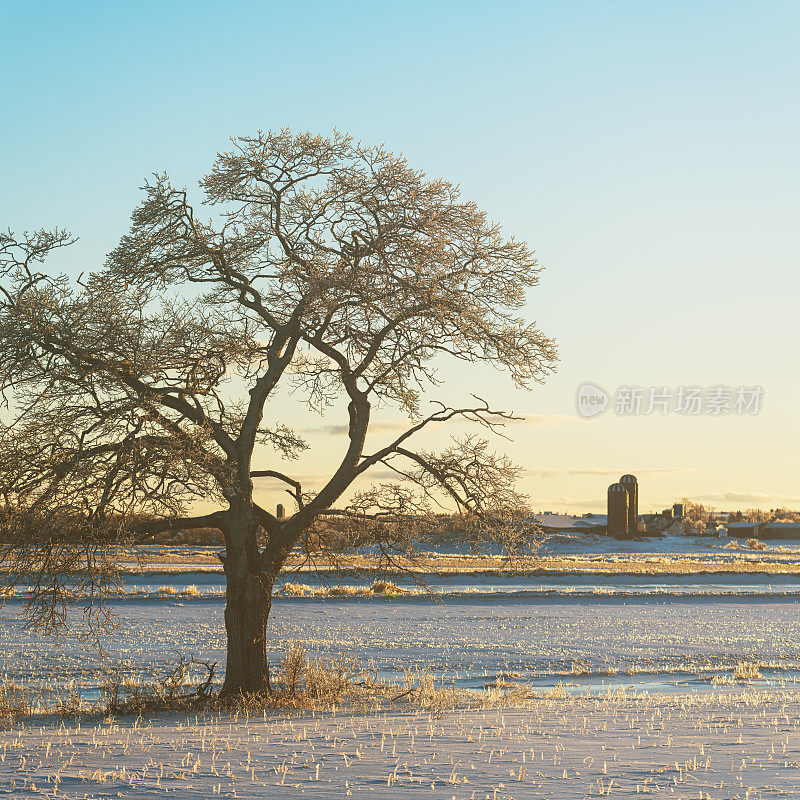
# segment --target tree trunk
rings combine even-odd
[[[263,692],[268,690],[269,675],[266,651],[266,629],[271,603],[274,576],[258,570],[251,548],[246,546],[248,537],[245,533],[241,538],[227,537],[225,568],[227,582],[225,618],[227,634],[227,662],[225,679],[221,694],[226,697],[242,692]]]

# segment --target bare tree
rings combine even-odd
[[[171,529],[217,527],[225,537],[227,668],[223,692],[261,691],[267,682],[266,629],[274,580],[285,560],[322,515],[340,513],[381,522],[376,535],[390,537],[387,524],[444,496],[464,516],[486,523],[523,501],[514,488],[517,469],[475,436],[463,438],[438,455],[414,445],[432,427],[458,418],[492,429],[509,416],[474,398],[461,408],[429,403],[426,395],[438,385],[436,366],[444,358],[505,369],[519,388],[541,381],[555,366],[554,342],[518,315],[540,271],[526,244],[509,238],[452,184],[410,169],[404,159],[336,132],[331,138],[284,131],[234,139],[232,150],[219,156],[200,186],[215,217],[201,220],[186,193],[160,174],[143,187],[144,200],[132,215],[132,226],[102,268],[75,282],[43,271],[40,263],[54,250],[74,241],[63,231],[0,236],[0,382],[6,409],[0,435],[0,522],[13,577],[39,586],[37,596],[64,597],[71,574],[94,596],[94,575],[109,575],[107,554],[134,536]],[[265,416],[265,403],[288,386],[320,413],[344,396],[347,403],[347,437],[340,457],[320,491],[309,496],[283,465],[308,445],[290,426]],[[409,418],[407,430],[373,453],[364,449],[374,407],[398,406]],[[253,500],[254,477],[280,480],[296,502],[295,513],[280,521]],[[388,483],[357,494],[347,509],[333,508],[353,483],[376,465],[392,469],[410,492]],[[220,511],[191,517],[196,499],[214,500]],[[38,619],[52,625],[61,620],[43,600]],[[253,465],[254,451],[261,460],[274,453],[274,464]]]

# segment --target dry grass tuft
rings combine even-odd
[[[760,662],[739,661],[735,667],[733,675],[734,679],[738,681],[749,682],[759,679],[763,677],[760,671]]]
[[[438,680],[430,673],[419,670],[405,672],[405,682],[406,690],[399,695],[391,698],[393,703],[406,698],[415,705],[421,707],[433,716],[439,717],[463,704],[472,694],[456,687],[451,683],[445,683],[443,679]]]
[[[403,593],[403,590],[394,583],[390,581],[382,580],[374,582],[370,588],[373,595],[395,595]]]
[[[307,656],[305,648],[297,642],[293,642],[288,645],[284,656],[281,662],[281,669],[286,695],[290,698],[295,699],[298,693],[299,687],[305,676],[308,668]]]
[[[732,686],[738,683],[745,683],[749,684],[764,677],[760,671],[762,665],[760,662],[752,660],[738,661],[732,672],[713,676],[712,680],[712,684],[716,686]]]
[[[0,723],[7,726],[12,724],[21,717],[27,716],[31,713],[32,709],[28,694],[23,687],[17,684],[4,682],[0,684]]]

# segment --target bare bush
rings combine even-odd
[[[206,707],[214,697],[213,681],[216,668],[216,663],[195,660],[194,656],[188,659],[181,656],[177,665],[161,680],[151,683],[125,679],[118,673],[106,682],[102,695],[106,712],[113,715],[137,714],[158,711],[184,711]],[[206,675],[205,679],[194,684],[189,683],[190,673],[199,667],[203,669]]]
[[[328,660],[318,659],[310,662],[306,675],[306,691],[310,697],[325,703],[340,704],[354,688],[369,690],[379,688],[377,677],[371,670],[363,671],[356,657],[343,652],[340,656]]]

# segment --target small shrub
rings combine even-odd
[[[390,581],[380,580],[373,583],[371,587],[371,593],[377,595],[394,595],[399,594],[403,591],[396,584]]]
[[[87,710],[85,706],[79,691],[74,688],[70,688],[66,694],[58,694],[55,708],[55,712],[63,718],[78,718]]]
[[[305,676],[308,668],[307,654],[305,648],[300,644],[296,642],[292,642],[288,646],[285,654],[281,662],[281,672],[287,695],[292,698],[296,698],[299,687]]]
[[[354,685],[354,678],[359,672],[359,665],[356,657],[343,653],[339,657],[326,662],[322,660],[317,660],[309,664],[306,674],[306,692],[312,698],[330,703],[340,703],[344,697]],[[370,688],[370,681],[359,681],[359,685],[365,688]]]

